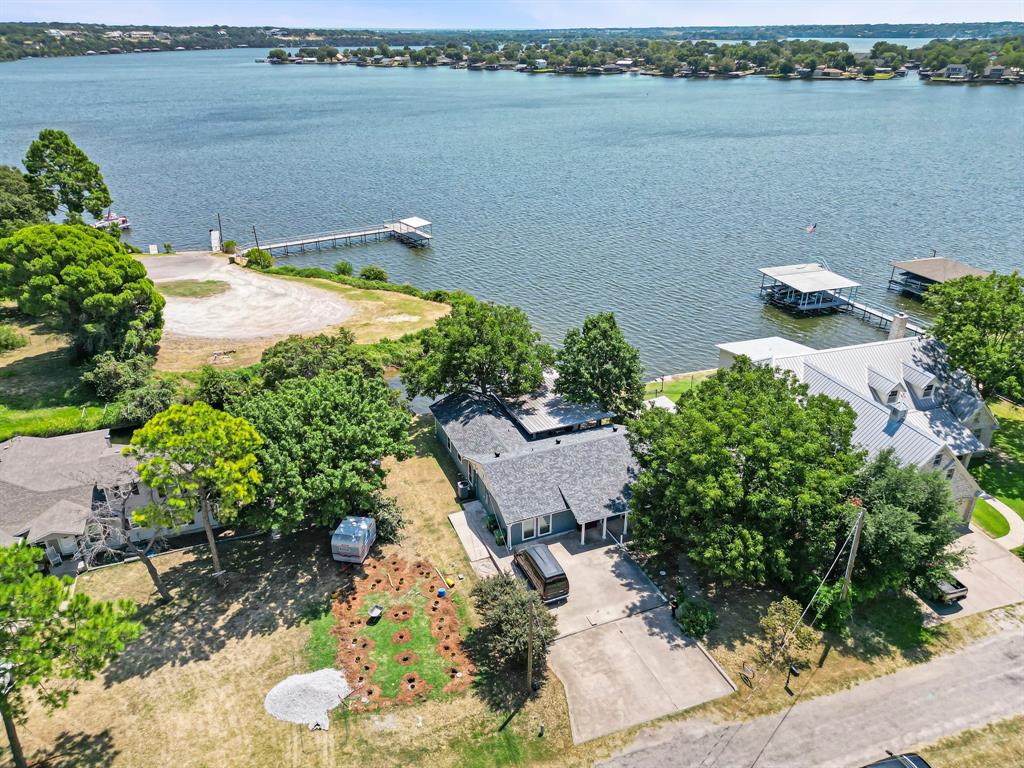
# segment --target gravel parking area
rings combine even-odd
[[[140,259],[159,289],[160,283],[185,280],[219,280],[229,284],[228,291],[205,298],[166,297],[167,303],[164,311],[166,332],[177,336],[234,341],[246,341],[313,332],[343,323],[353,315],[353,306],[338,295],[297,282],[282,280],[230,264],[224,258],[196,253],[150,257]]]

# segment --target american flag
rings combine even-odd
[[[806,234],[815,234],[816,232],[817,223],[815,223],[805,227]]]

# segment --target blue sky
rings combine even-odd
[[[125,24],[277,26],[422,29],[427,28],[521,28],[756,25],[814,23],[907,23],[1024,20],[1024,0],[793,0],[785,3],[768,0],[513,0],[265,0],[0,0],[0,19],[7,21],[74,21]]]

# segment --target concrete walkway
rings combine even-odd
[[[998,720],[1024,714],[1024,632],[1018,622],[1001,633],[981,640],[965,649],[834,694],[797,703],[791,710],[742,723],[714,723],[704,719],[678,721],[656,730],[642,732],[628,749],[607,761],[604,765],[644,768],[671,765],[675,768],[732,768],[736,766],[768,768],[848,768],[884,758],[886,748],[898,752]]]
[[[1024,545],[1024,519],[1006,504],[997,498],[983,492],[982,497],[988,504],[1002,514],[1007,521],[1010,529],[1007,534],[994,540],[1006,549],[1011,550]]]

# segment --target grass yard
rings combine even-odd
[[[973,514],[972,521],[980,526],[987,534],[993,538],[998,538],[1007,534],[1010,530],[1009,525],[1002,513],[995,509],[983,499],[979,498],[976,503],[975,509]]]
[[[94,401],[79,383],[80,370],[73,360],[68,337],[45,323],[20,315],[12,307],[0,307],[0,322],[15,325],[29,342],[26,346],[0,354],[0,442],[16,434],[47,436],[99,428],[116,423],[117,413]]]
[[[1006,766],[1019,765],[1020,756],[1024,754],[1024,717],[1016,717],[989,724],[983,728],[967,730],[929,745],[920,745],[914,749],[925,758],[933,768],[976,768],[980,766]]]
[[[1001,425],[994,435],[991,449],[984,457],[972,460],[969,470],[982,488],[1008,505],[1024,519],[1024,408],[1000,401],[989,405]]]
[[[162,295],[186,298],[205,298],[221,294],[228,290],[230,286],[227,282],[219,280],[200,280],[185,279],[181,280],[167,281],[156,284],[157,289]]]
[[[707,370],[675,375],[664,380],[658,379],[647,383],[645,391],[645,398],[651,398],[664,395],[675,402],[682,393],[689,390],[697,383],[714,373],[716,369]]]

